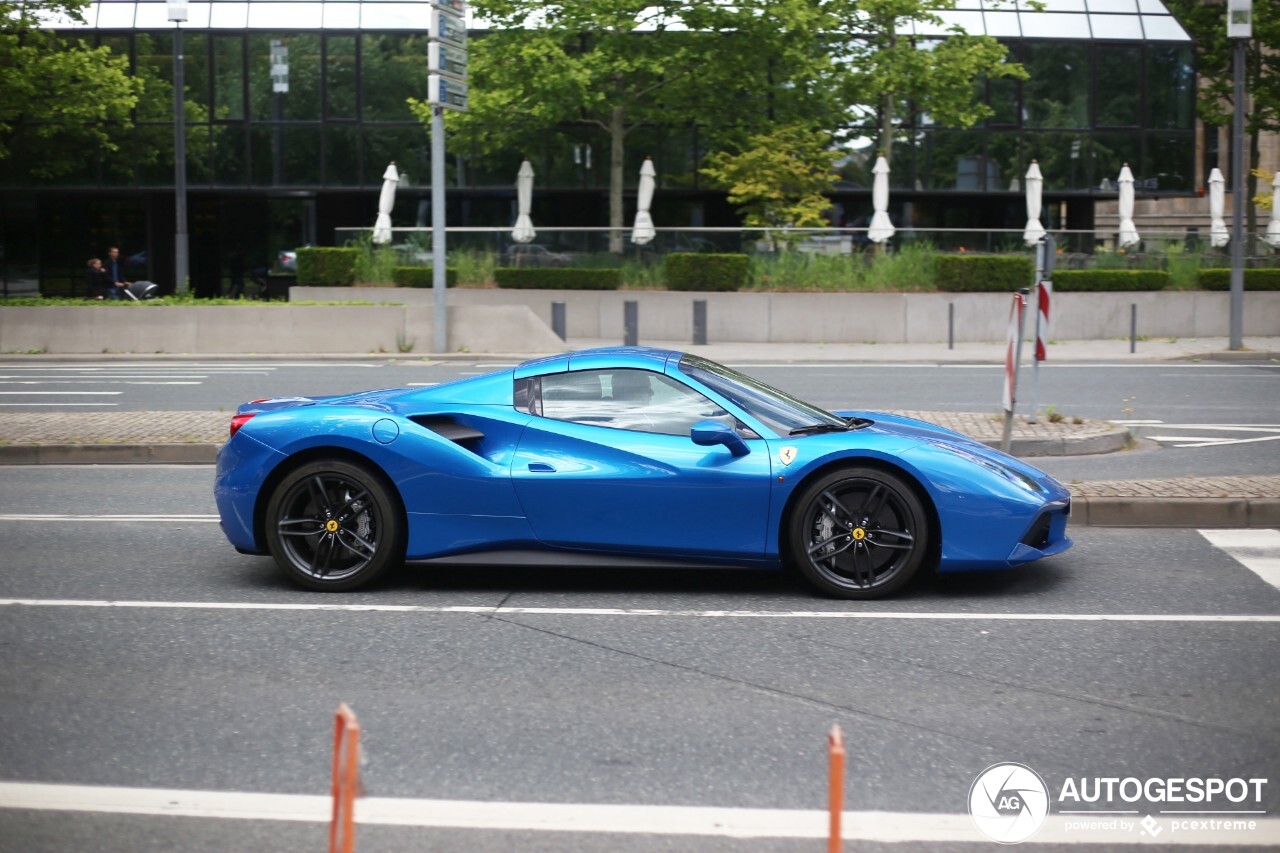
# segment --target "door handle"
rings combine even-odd
[[[554,473],[555,469],[552,465],[541,462],[532,462],[528,464],[528,471],[535,473]]]

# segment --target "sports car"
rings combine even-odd
[[[239,407],[218,457],[215,491],[223,531],[240,553],[271,556],[289,578],[309,589],[340,591],[364,586],[406,561],[671,566],[795,567],[820,593],[847,599],[870,599],[897,591],[924,567],[946,572],[1012,567],[1066,550],[1070,495],[1062,485],[1030,465],[942,427],[891,414],[861,411],[828,412],[706,358],[664,349],[616,346],[534,359],[512,368],[425,388],[382,390],[341,396],[262,399]]]

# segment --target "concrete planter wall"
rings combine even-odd
[[[565,302],[567,333],[570,338],[622,340],[624,301],[638,302],[640,341],[690,341],[692,336],[692,304],[695,299],[707,300],[709,342],[829,342],[929,343],[948,340],[948,305],[953,305],[956,342],[1000,341],[1005,337],[1011,298],[1009,294],[877,293],[681,293],[661,291],[549,291],[488,289],[450,289],[447,297],[452,306],[522,305],[549,325],[553,300]],[[1053,299],[1051,336],[1065,341],[1121,338],[1129,336],[1131,305],[1137,305],[1138,333],[1150,337],[1221,337],[1229,335],[1229,293],[1178,291],[1122,293],[1058,293]],[[1280,336],[1280,292],[1252,292],[1245,295],[1244,335]],[[359,288],[360,298],[429,305],[434,295],[429,289]],[[292,300],[317,300],[335,298],[331,288],[293,288]]]

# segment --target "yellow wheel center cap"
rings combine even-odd
[[[860,527],[856,527],[851,532],[851,537],[856,541],[862,541],[866,536],[866,531]]]
[[[338,520],[331,519],[325,522],[325,530],[330,533],[334,533],[338,531],[339,527]]]

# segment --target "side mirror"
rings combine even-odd
[[[694,443],[700,446],[708,446],[723,445],[736,457],[747,455],[750,451],[744,440],[737,433],[733,428],[719,421],[708,419],[695,424],[691,430],[691,438]]]

